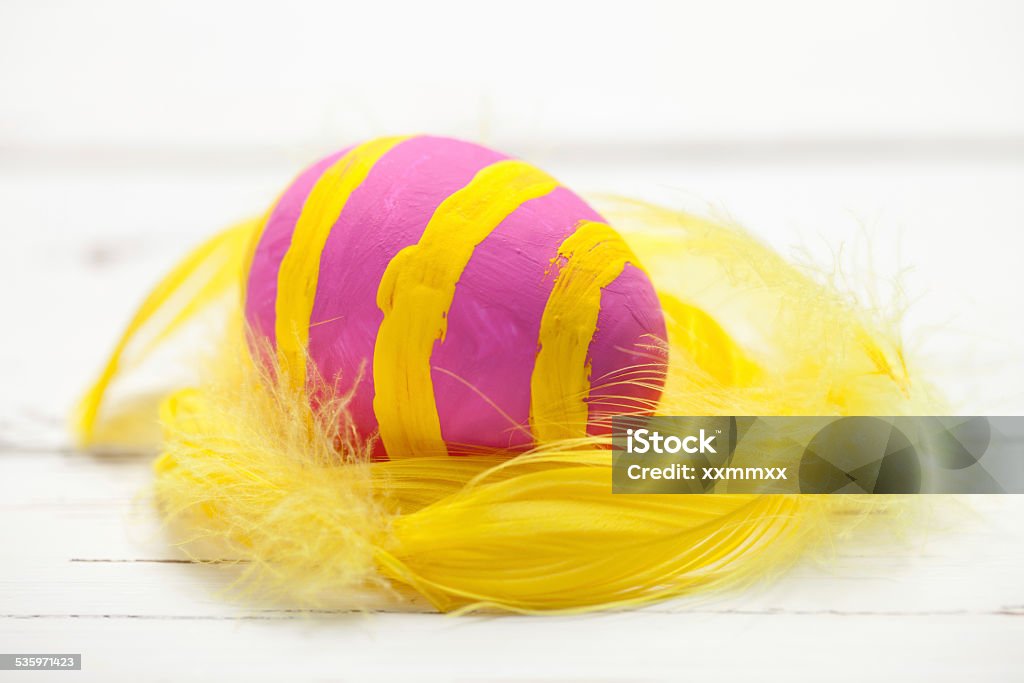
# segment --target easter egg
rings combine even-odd
[[[606,432],[610,415],[649,411],[659,398],[663,377],[665,325],[655,288],[624,240],[590,205],[540,169],[482,146],[447,138],[418,136],[375,139],[337,152],[309,166],[286,188],[267,215],[246,276],[245,314],[253,343],[268,349],[291,377],[308,388],[315,378],[348,398],[345,414],[361,437],[379,439],[378,456],[393,458],[527,448],[533,444]]]

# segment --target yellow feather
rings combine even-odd
[[[418,596],[443,611],[573,612],[632,606],[747,582],[772,574],[798,557],[801,549],[876,503],[857,497],[707,495],[612,495],[611,458],[607,437],[549,439],[525,454],[485,453],[469,457],[427,456],[376,463],[370,460],[371,444],[359,443],[348,420],[344,395],[325,401],[310,431],[305,394],[273,379],[287,374],[261,369],[249,356],[240,309],[201,386],[176,391],[163,404],[164,437],[156,466],[156,499],[193,557],[211,552],[240,561],[250,585],[273,596],[307,604],[360,606],[360,596],[376,595],[403,602]],[[934,393],[908,370],[895,330],[797,269],[744,232],[645,204],[621,202],[605,211],[649,273],[661,297],[670,328],[667,381],[657,412],[678,415],[908,414],[936,409]],[[95,443],[96,416],[126,345],[182,284],[194,277],[208,277],[195,300],[177,309],[173,325],[180,324],[232,278],[241,286],[241,263],[225,256],[234,248],[243,255],[252,225],[222,235],[187,258],[149,297],[85,401],[78,425],[84,443]],[[619,382],[644,381],[651,369],[638,368]]]

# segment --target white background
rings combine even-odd
[[[960,677],[970,671],[998,681],[1024,675],[1021,502],[1017,497],[936,503],[943,524],[912,529],[901,545],[844,549],[822,567],[805,565],[780,583],[724,600],[586,619],[447,619],[426,614],[312,619],[230,604],[219,595],[216,570],[174,563],[145,506],[131,504],[149,478],[147,458],[100,459],[70,452],[63,419],[147,287],[193,243],[231,221],[260,212],[302,164],[365,136],[422,132],[468,137],[528,158],[580,191],[626,193],[736,220],[783,251],[830,270],[837,262],[859,292],[878,282],[874,303],[888,309],[908,301],[904,324],[910,355],[948,393],[953,411],[970,414],[1024,414],[1021,236],[1024,225],[1024,2],[929,2],[425,3],[88,3],[0,0],[0,341],[0,651],[84,652],[86,677],[109,679],[152,663],[167,680],[188,673],[223,678],[240,666],[274,680],[288,670],[319,677],[547,678],[620,679],[755,672],[762,678]]]

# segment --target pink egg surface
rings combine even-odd
[[[383,372],[400,391],[406,384],[373,356],[387,342],[391,355],[409,353],[410,395],[399,403],[415,403],[431,425],[435,419],[447,452],[454,454],[482,449],[523,449],[537,439],[531,424],[531,384],[539,354],[542,319],[548,306],[550,324],[560,319],[552,301],[559,276],[570,260],[559,247],[583,225],[606,221],[574,192],[511,160],[508,156],[475,144],[441,137],[415,136],[371,148],[361,144],[323,158],[302,172],[273,205],[255,250],[247,280],[245,315],[255,339],[276,349],[282,310],[302,309],[297,325],[307,335],[308,355],[320,376],[342,392],[354,390],[347,410],[360,435],[369,438],[377,434],[384,400],[393,395],[379,386]],[[606,416],[649,409],[660,395],[659,350],[667,334],[656,292],[640,264],[630,257],[607,283],[594,281],[592,301],[600,303],[593,333],[571,343],[581,345],[587,364],[566,372],[586,374],[589,433],[607,431]],[[295,234],[300,220],[306,221],[303,236],[319,225],[319,241],[310,246],[310,302],[283,300],[293,290],[279,291],[281,267],[289,251],[306,248]],[[381,332],[391,299],[404,308],[400,318]],[[378,456],[406,457],[415,453],[392,453],[396,439],[383,438]],[[381,288],[388,268],[399,277],[392,299]],[[413,320],[407,345],[399,320]],[[421,259],[414,263],[404,257],[418,250]],[[645,382],[621,381],[641,373]],[[428,443],[416,436],[402,444]],[[421,279],[413,267],[429,271]],[[412,432],[420,419],[408,419]],[[337,199],[332,211],[322,208]],[[565,315],[577,315],[572,304]]]

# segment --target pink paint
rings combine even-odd
[[[602,290],[597,328],[589,348],[591,366],[589,408],[590,434],[601,434],[610,432],[609,416],[614,415],[649,411],[659,398],[664,381],[665,363],[664,347],[667,334],[657,295],[647,275],[637,267],[627,263],[619,277]]]
[[[446,340],[434,344],[432,377],[443,439],[448,443],[493,447],[523,447],[532,443],[529,427],[530,383],[538,346],[540,323],[557,271],[550,266],[562,241],[572,233],[581,220],[603,221],[602,217],[574,193],[561,187],[549,194],[525,203],[506,218],[475,250],[458,283],[449,314]]]
[[[364,436],[369,436],[378,426],[372,405],[373,398],[372,357],[377,331],[384,317],[375,300],[380,280],[389,262],[402,248],[417,243],[434,212],[443,200],[469,183],[481,168],[507,157],[477,145],[442,138],[418,137],[399,144],[378,161],[363,184],[354,191],[331,232],[322,255],[319,283],[311,320],[309,343],[310,354],[324,379],[337,382],[339,390],[347,391],[363,367],[362,376],[349,407],[354,422]]]
[[[454,446],[513,448],[529,446],[530,382],[537,351],[540,322],[557,273],[550,268],[559,246],[582,220],[604,221],[601,216],[568,189],[558,188],[548,195],[526,202],[506,218],[475,250],[457,284],[449,314],[446,340],[436,342],[431,360],[435,399],[444,440]],[[319,374],[343,393],[360,377],[348,409],[359,431],[366,438],[376,430],[373,402],[372,353],[383,316],[375,301],[380,280],[391,259],[402,249],[417,242],[438,206],[450,195],[467,185],[478,171],[506,156],[473,144],[443,138],[419,137],[401,142],[381,158],[351,196],[329,234],[321,259],[317,292],[311,317],[309,352]],[[652,363],[656,352],[648,348],[665,338],[664,322],[653,287],[642,271],[628,264],[621,275],[602,292],[597,331],[590,345],[592,420],[609,411],[626,412],[614,405],[622,394],[628,406],[640,407],[658,399],[659,389],[613,384],[627,366]],[[277,273],[305,201],[320,175],[347,150],[321,160],[299,175],[274,207],[255,253],[249,277],[245,311],[253,330],[273,345]],[[642,373],[660,387],[655,368]]]

